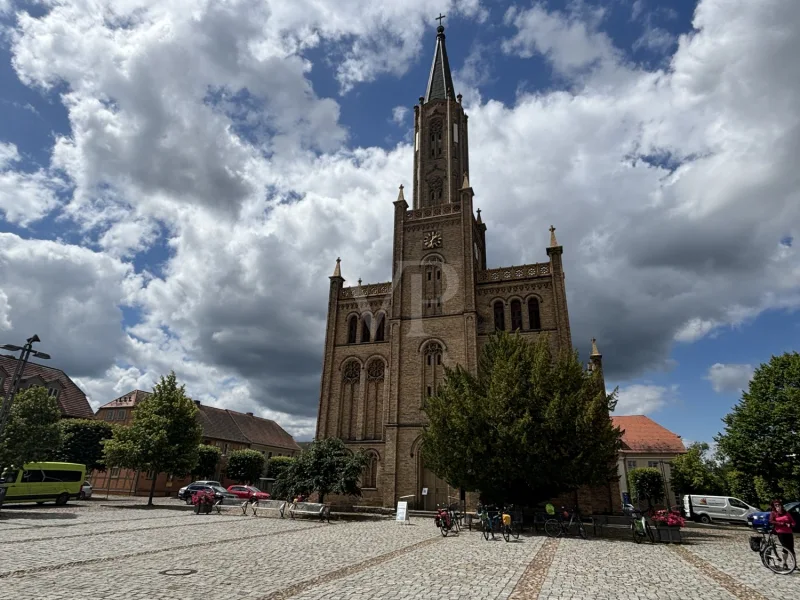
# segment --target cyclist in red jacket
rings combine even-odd
[[[784,509],[782,501],[776,499],[770,503],[771,511],[769,521],[774,528],[776,535],[784,549],[784,560],[787,551],[795,555],[794,544],[793,527],[795,526],[795,522],[792,516]]]

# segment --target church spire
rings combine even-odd
[[[444,28],[441,24],[444,14],[437,17],[440,23],[437,29],[437,36],[434,56],[425,96],[424,97],[424,104],[433,100],[445,100],[452,97],[453,93],[453,82],[446,50]]]

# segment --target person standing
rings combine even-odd
[[[770,503],[771,511],[769,521],[774,528],[775,533],[784,549],[784,559],[785,561],[787,551],[792,553],[795,556],[793,528],[795,524],[793,517],[784,508],[782,501],[776,499]]]

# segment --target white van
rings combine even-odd
[[[747,523],[747,517],[760,510],[736,498],[723,496],[697,495],[684,495],[683,500],[684,514],[688,518],[708,524],[715,520],[722,521],[731,521]]]

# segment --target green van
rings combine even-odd
[[[7,504],[25,502],[34,502],[41,503],[54,500],[57,505],[65,505],[70,498],[78,499],[85,477],[86,467],[81,464],[54,462],[27,463],[21,470],[9,469],[0,476],[0,486],[6,488],[3,503]]]

